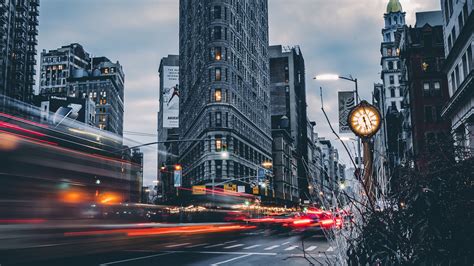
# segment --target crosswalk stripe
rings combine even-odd
[[[282,245],[285,245],[291,243],[289,242],[286,242],[282,243]]]
[[[237,244],[235,245],[224,247],[224,249],[229,249],[242,246],[245,244]]]
[[[186,248],[191,248],[203,246],[210,244],[208,243],[201,243],[203,244],[198,244],[189,246]]]
[[[284,250],[289,251],[297,248],[299,246],[291,246],[289,247]]]
[[[327,250],[326,252],[330,252],[334,251],[334,247],[330,246]]]
[[[175,244],[166,246],[167,248],[176,247],[182,246],[190,244],[191,243],[182,243],[178,244]]]
[[[225,243],[220,243],[222,244],[217,244],[203,247],[205,248],[208,249],[206,248],[211,248],[225,245]]]
[[[237,242],[237,240],[234,240],[230,241],[224,242],[224,244],[228,244]]]
[[[253,245],[248,247],[242,248],[247,250],[248,249],[252,249],[260,246],[262,245]]]
[[[318,247],[316,246],[310,246],[310,247],[305,250],[308,251],[312,251],[316,249]]]
[[[276,248],[280,246],[281,245],[273,245],[275,246],[271,246],[264,249],[265,250],[271,250]]]

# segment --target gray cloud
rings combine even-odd
[[[114,61],[118,60],[123,65],[126,75],[125,112],[125,130],[156,134],[156,114],[158,110],[158,68],[160,58],[170,54],[178,54],[178,0],[42,0],[40,7],[39,49],[53,49],[72,42],[79,42],[93,55],[107,56]],[[352,74],[360,80],[361,96],[369,99],[374,82],[379,81],[381,28],[387,0],[269,0],[270,43],[287,45],[300,44],[305,59],[307,80],[308,116],[317,123],[317,130],[320,135],[334,140],[320,110],[319,86],[324,87],[324,98],[326,107],[332,122],[337,120],[337,90],[352,90],[352,84],[347,82],[316,82],[311,79],[314,74],[328,72]],[[414,12],[439,9],[439,0],[401,0],[409,23],[414,24]],[[150,183],[156,176],[156,147],[143,148],[145,155],[145,183]],[[130,136],[134,141],[144,143],[153,141],[155,138]],[[342,156],[343,161],[348,162],[347,157]]]

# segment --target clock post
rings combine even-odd
[[[363,153],[364,175],[362,180],[359,173],[359,181],[363,181],[364,190],[370,202],[372,203],[375,197],[374,185],[372,176],[373,156],[373,151],[371,139],[379,130],[381,126],[381,116],[379,110],[374,106],[365,101],[362,101],[352,109],[348,117],[348,123],[351,130],[362,139],[363,147]]]

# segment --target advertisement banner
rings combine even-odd
[[[203,186],[193,186],[192,189],[192,194],[195,195],[205,195],[206,193],[206,186],[202,185]]]
[[[182,181],[182,170],[175,170],[174,173],[174,187],[181,187]]]
[[[245,186],[238,186],[237,191],[239,193],[245,193]]]
[[[224,187],[224,191],[227,192],[236,192],[237,190],[237,185],[229,184],[225,184]]]
[[[164,76],[163,85],[163,89],[162,93],[163,101],[162,100],[163,108],[163,128],[179,128],[179,67],[175,66],[163,66],[163,78]]]
[[[354,91],[341,91],[338,93],[339,109],[339,133],[352,133],[348,123],[348,117],[350,112],[355,105]]]

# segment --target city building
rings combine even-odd
[[[403,97],[400,88],[400,79],[401,75],[400,68],[399,51],[396,46],[395,42],[396,32],[405,25],[405,12],[403,12],[402,7],[398,0],[390,0],[387,6],[386,13],[384,14],[385,26],[382,30],[383,40],[381,47],[381,64],[382,68],[381,77],[383,81],[385,92],[385,100],[387,107],[390,106],[398,110],[402,109],[401,104]]]
[[[384,28],[382,29],[381,58],[381,65],[382,69],[381,74],[382,84],[374,84],[374,89],[373,93],[374,97],[373,103],[380,111],[382,118],[382,126],[378,133],[373,137],[374,141],[374,152],[379,156],[375,156],[373,165],[375,178],[382,184],[388,185],[386,182],[392,171],[399,162],[399,137],[401,132],[400,115],[399,113],[402,109],[402,104],[403,96],[401,88],[401,65],[399,55],[400,52],[395,43],[396,33],[406,25],[405,18],[405,14],[399,0],[389,0],[384,17]]]
[[[39,0],[28,0],[24,1],[6,0],[1,0],[0,5],[0,94],[29,103],[33,101],[35,78],[36,54],[37,38],[38,32]],[[7,105],[4,102],[3,106]]]
[[[321,179],[320,188],[320,194],[323,200],[322,204],[326,203],[332,199],[332,193],[335,189],[334,185],[336,179],[335,172],[336,174],[335,164],[337,164],[337,161],[334,161],[335,157],[335,152],[336,154],[335,148],[332,144],[331,141],[324,138],[319,138],[318,142],[321,148],[322,158],[322,168],[321,170],[323,178]]]
[[[308,166],[311,162],[310,155],[308,149],[311,145],[312,131],[307,128],[313,128],[308,123],[306,109],[305,67],[304,59],[299,46],[291,47],[286,47],[279,45],[269,46],[270,68],[270,92],[272,121],[278,121],[284,116],[288,118],[289,126],[288,130],[294,141],[298,168],[298,191],[299,195],[302,200],[309,200],[309,180],[311,177]]]
[[[179,89],[177,95],[173,88],[179,88],[179,55],[169,55],[161,59],[159,70],[159,78],[160,82],[159,89],[159,95],[158,130],[158,145],[158,168],[175,165],[179,161],[178,143],[161,143],[168,141],[175,141],[179,139]],[[161,201],[168,202],[175,198],[176,194],[172,172],[164,170],[158,171],[158,181],[161,185]]]
[[[416,27],[405,27],[397,33],[396,43],[400,52],[403,91],[402,128],[400,151],[401,163],[410,165],[419,169],[424,169],[428,167],[426,163],[432,147],[437,143],[446,141],[449,131],[449,123],[441,117],[442,107],[447,103],[449,98],[447,80],[446,76],[442,71],[444,60],[444,48],[442,12],[438,11],[416,13]]]
[[[272,131],[273,145],[272,149],[273,167],[273,172],[274,176],[273,183],[275,191],[275,201],[281,205],[279,206],[286,205],[288,206],[300,204],[300,200],[298,191],[297,160],[297,156],[294,144],[294,140],[291,136],[289,126],[289,119],[285,116],[280,117],[276,116],[272,116]]]
[[[96,105],[95,118],[95,124],[99,129],[108,131],[123,136],[124,96],[124,82],[125,76],[122,67],[118,61],[115,64],[105,57],[90,57],[80,44],[74,43],[55,50],[43,51],[41,60],[40,95],[46,96],[70,97],[83,99],[88,98],[92,100]]]
[[[79,43],[73,43],[54,50],[48,50],[50,51],[43,50],[41,54],[40,79],[39,93],[42,95],[56,95],[66,91],[67,85],[67,79],[73,75],[73,73],[79,70],[91,70],[91,57]]]
[[[179,81],[180,87],[179,124],[181,140],[202,139],[207,141],[182,142],[179,147],[180,160],[182,164],[184,186],[205,185],[214,188],[219,183],[226,182],[234,184],[239,183],[237,179],[251,181],[255,179],[257,173],[264,163],[272,161],[272,150],[269,81],[268,50],[268,0],[248,1],[190,1],[180,0],[180,27],[179,46],[180,74]],[[251,188],[247,184],[246,191],[251,193]],[[273,174],[268,170],[267,178]]]
[[[473,14],[474,4],[472,0],[459,1],[449,0],[441,0],[441,6],[443,13],[443,23],[445,56],[446,58],[443,71],[447,74],[450,101],[444,107],[442,114],[443,117],[451,121],[451,130],[457,146],[461,148],[466,152],[460,157],[465,157],[472,156],[472,152],[474,148],[474,69],[473,55],[474,43],[474,16]]]

